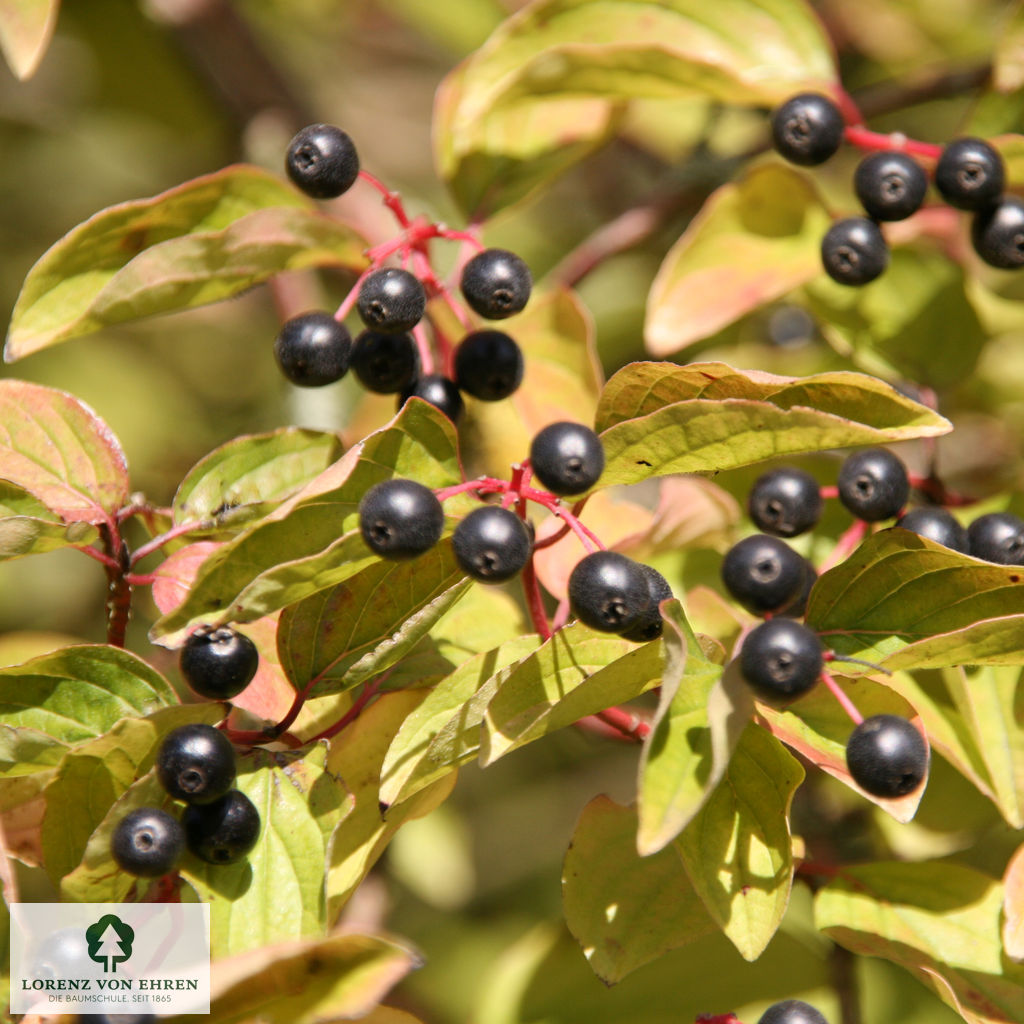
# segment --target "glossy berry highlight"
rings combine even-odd
[[[522,382],[524,371],[524,359],[519,345],[506,333],[496,330],[479,330],[466,335],[455,350],[454,359],[455,382],[461,390],[480,400],[487,401],[497,401],[507,398],[516,391]]]
[[[739,658],[740,673],[746,682],[764,699],[779,701],[789,701],[809,691],[816,683],[823,667],[823,653],[819,638],[810,628],[789,618],[773,618],[754,628],[744,639]]]
[[[261,820],[257,809],[245,794],[238,790],[231,790],[217,801],[202,805],[189,805],[183,814],[182,821],[187,849],[202,860],[215,865],[225,865],[237,862],[246,856],[255,846],[260,834]]]
[[[809,473],[794,467],[780,467],[762,474],[755,482],[748,496],[748,512],[755,525],[765,533],[781,537],[793,537],[806,532],[816,526],[821,516],[823,504],[818,483]]]
[[[816,1008],[805,1002],[795,999],[788,999],[774,1004],[767,1009],[759,1019],[758,1024],[828,1024],[827,1020]]]
[[[488,505],[474,509],[459,522],[452,535],[452,546],[457,562],[466,574],[476,580],[487,583],[499,583],[512,578],[522,570],[530,556],[532,545],[529,533],[522,519],[511,510],[495,505]]]
[[[359,519],[361,534],[368,547],[379,556],[392,560],[404,560],[414,558],[426,552],[437,543],[443,531],[444,517],[441,503],[430,489],[411,479],[397,478],[378,483],[365,494],[359,505]]]
[[[940,156],[935,169],[935,185],[947,203],[959,209],[977,211],[993,204],[1002,194],[1005,182],[1005,168],[999,152],[987,142],[979,138],[968,137],[955,140],[947,145]]]
[[[480,251],[465,264],[460,279],[460,289],[466,302],[474,312],[487,319],[493,320],[504,319],[519,312],[527,305],[532,289],[532,279],[528,266],[519,256],[507,250],[493,248]]]
[[[259,666],[259,654],[254,644],[247,636],[228,626],[212,626],[204,625],[197,628],[186,640],[180,654],[179,663],[182,674],[191,689],[199,695],[212,700],[229,700],[236,696],[251,682]]]
[[[779,538],[768,535],[753,535],[738,542],[726,553],[721,569],[721,578],[730,595],[751,612],[759,615],[784,609],[795,603],[804,586],[806,560]]]
[[[1015,196],[1006,196],[996,203],[976,213],[972,221],[971,236],[973,249],[983,261],[996,268],[1010,270],[1024,266],[1024,201]]]
[[[916,790],[924,780],[928,765],[928,751],[922,736],[909,720],[894,715],[880,714],[866,719],[855,728],[848,741],[846,749],[847,767],[854,781],[869,794],[885,798],[894,798],[904,796]]]
[[[843,140],[844,122],[838,107],[826,96],[816,93],[804,93],[793,97],[780,106],[772,115],[771,128],[774,147],[779,154],[792,163],[804,166],[811,166],[823,163],[836,153]]]
[[[895,221],[906,219],[921,207],[927,191],[927,177],[922,167],[908,154],[898,151],[876,152],[864,158],[857,167],[854,177],[854,188],[858,198],[868,215],[876,220]]]
[[[663,621],[659,608],[661,602],[673,597],[671,586],[662,574],[646,564],[638,563],[647,581],[649,600],[648,608],[642,612],[634,625],[620,634],[626,639],[638,643],[645,643],[656,639],[663,634]]]
[[[454,423],[458,424],[464,410],[464,402],[457,386],[452,380],[440,374],[428,374],[416,378],[409,386],[401,391],[398,404],[400,408],[411,397],[418,397],[437,408]]]
[[[294,136],[287,149],[285,164],[288,177],[302,191],[313,198],[322,199],[336,198],[348,190],[357,179],[360,167],[357,151],[350,137],[339,128],[326,124],[314,124],[303,129]]]
[[[120,868],[130,874],[141,877],[157,877],[167,874],[174,869],[182,853],[184,845],[184,835],[182,827],[174,817],[162,809],[153,807],[141,807],[130,812],[118,823],[113,832],[111,842],[111,855]]]
[[[985,514],[972,521],[967,528],[967,549],[972,556],[992,563],[1008,565],[1024,565],[1024,520],[1014,514],[1003,512]]]
[[[352,371],[364,388],[375,393],[384,394],[398,394],[411,385],[419,370],[419,359],[414,340],[408,333],[393,334],[377,331],[366,330],[357,335],[352,349],[350,363]]]
[[[908,530],[953,550],[964,553],[968,552],[968,542],[967,531],[951,513],[944,509],[936,506],[921,506],[908,511],[897,520],[895,525]]]
[[[906,503],[909,493],[909,480],[905,466],[899,458],[887,449],[873,448],[853,454],[846,458],[840,470],[837,487],[840,501],[857,518],[871,522],[875,522],[897,516]]]
[[[209,803],[225,795],[233,786],[236,772],[234,747],[223,732],[209,725],[198,723],[183,725],[171,731],[163,740],[158,751],[156,762],[157,777],[164,789],[172,798],[192,804]]]
[[[599,551],[587,555],[577,563],[570,575],[568,589],[570,605],[575,616],[586,625],[595,630],[614,633],[624,633],[640,623],[642,616],[650,610],[651,593],[646,575],[638,563],[619,553],[610,551]]]
[[[871,282],[881,275],[888,265],[889,251],[883,235],[875,221],[861,217],[851,217],[835,222],[825,234],[821,246],[822,263],[829,276],[838,283],[853,286],[860,286]]]
[[[336,382],[348,371],[352,344],[351,336],[346,327],[325,312],[310,312],[291,319],[284,324],[275,341],[274,352],[281,371],[292,383],[304,387],[320,387]]]
[[[600,440],[594,431],[580,423],[562,421],[548,425],[534,436],[530,450],[530,460],[533,473],[549,492],[558,495],[580,494],[594,486],[599,480],[604,468],[604,451]]]
[[[401,333],[409,331],[420,321],[425,311],[426,295],[422,285],[416,276],[401,268],[387,267],[373,272],[366,277],[359,289],[356,304],[358,312],[365,325],[370,329],[390,333]]]

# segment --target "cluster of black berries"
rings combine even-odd
[[[877,278],[888,266],[889,251],[879,225],[882,221],[897,221],[909,217],[921,207],[927,191],[927,173],[912,156],[901,150],[894,149],[869,154],[859,164],[854,175],[854,188],[867,216],[840,219],[826,232],[821,249],[824,268],[833,279],[846,285],[863,285]],[[1001,156],[988,142],[977,138],[960,138],[944,146],[934,171],[935,186],[947,204],[973,213],[971,237],[976,254],[992,266],[1008,269],[1024,266],[1024,201],[1004,193],[1005,171]],[[837,151],[845,135],[843,115],[831,100],[815,92],[793,97],[775,111],[772,120],[773,145],[784,158],[799,165],[812,166],[826,161]]]
[[[463,392],[483,401],[500,401],[514,393],[522,381],[524,366],[521,348],[509,334],[493,328],[469,331],[453,350],[451,378],[439,373],[422,373],[420,355],[411,332],[425,315],[428,293],[420,279],[407,269],[380,266],[362,279],[356,298],[356,308],[365,328],[354,340],[346,326],[326,311],[307,312],[285,322],[274,344],[276,358],[284,375],[296,385],[315,388],[340,380],[350,368],[367,391],[398,395],[399,406],[413,395],[432,403],[456,423],[464,409]],[[321,199],[337,197],[353,185],[359,173],[359,159],[349,135],[334,126],[319,124],[302,129],[291,142],[285,165],[290,179],[308,195]],[[485,320],[502,320],[523,310],[531,294],[532,277],[523,259],[504,249],[492,248],[480,251],[467,262],[461,271],[460,291],[468,307]]]
[[[119,822],[112,835],[111,854],[121,870],[140,877],[159,877],[174,870],[185,848],[204,861],[216,865],[231,864],[246,856],[256,844],[260,830],[260,814],[246,795],[234,788],[236,773],[234,747],[222,732],[204,723],[180,726],[165,737],[157,754],[156,769],[158,779],[169,796],[187,805],[180,821],[162,808],[142,807],[132,811]]]
[[[722,581],[733,598],[756,615],[777,615],[753,629],[744,640],[739,657],[740,674],[761,698],[783,704],[809,691],[821,677],[824,655],[819,638],[809,627],[786,616],[802,616],[816,573],[810,563],[780,539],[804,534],[818,524],[822,511],[821,488],[813,476],[797,467],[779,467],[758,477],[748,495],[748,512],[762,533],[743,539],[731,548],[722,562]],[[1024,564],[1024,520],[1010,513],[990,513],[977,517],[966,529],[944,507],[923,506],[904,511],[910,492],[910,480],[904,463],[888,449],[872,448],[849,455],[841,465],[836,489],[839,500],[856,518],[870,523],[895,518],[896,524],[952,549],[998,564]],[[927,772],[927,751],[919,732],[904,718],[879,714],[857,725],[847,744],[847,764],[852,777],[866,791],[881,797],[898,797],[917,789]]]

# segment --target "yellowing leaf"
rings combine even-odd
[[[648,351],[661,358],[710,336],[765,303],[776,300],[821,273],[820,244],[832,220],[807,176],[783,165],[768,164],[755,168],[739,183],[723,185],[708,200],[667,255],[650,289],[644,334]]]

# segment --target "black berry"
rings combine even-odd
[[[291,319],[284,324],[275,342],[274,349],[276,358],[283,373],[294,384],[306,387],[317,387],[333,383],[343,377],[349,366],[352,343],[349,330],[325,312],[312,312]]]
[[[375,271],[367,276],[360,287],[356,303],[359,314],[366,326],[375,330],[393,333],[407,332],[419,323],[425,311],[426,297],[422,284],[412,273],[400,268],[388,267]]]
[[[471,578],[488,583],[498,583],[512,578],[525,566],[531,551],[531,538],[523,520],[511,510],[495,505],[489,505],[474,509],[457,524],[452,536],[453,552],[461,568]]]
[[[592,629],[606,632],[623,633],[638,625],[650,608],[651,592],[646,575],[638,563],[621,554],[610,551],[599,551],[587,555],[577,563],[570,575],[568,587],[570,605],[577,618]]]
[[[508,334],[497,330],[479,330],[466,335],[456,349],[454,356],[454,368],[455,380],[459,388],[478,399],[486,401],[497,401],[507,398],[517,390],[523,378],[524,362],[520,347]]]
[[[919,732],[908,720],[895,715],[881,714],[866,719],[855,728],[848,741],[846,749],[847,767],[854,781],[867,792],[878,797],[893,798],[903,796],[917,789],[924,779],[928,764],[927,748]]]
[[[483,318],[495,320],[506,318],[522,310],[529,299],[532,287],[532,278],[528,267],[520,257],[506,250],[493,248],[481,251],[468,261],[462,271],[460,282],[461,291],[468,305]]]
[[[186,640],[181,652],[179,662],[181,671],[190,688],[201,696],[215,700],[229,700],[238,695],[251,681],[258,669],[259,657],[256,647],[248,637],[228,626],[199,626]]]
[[[828,1024],[827,1020],[816,1008],[805,1002],[794,999],[788,999],[774,1004],[767,1009],[759,1019],[758,1024]]]
[[[756,614],[774,612],[789,606],[799,597],[805,582],[805,559],[780,539],[766,535],[754,535],[739,541],[727,553],[721,566],[721,577],[729,593],[746,608]]]
[[[167,734],[160,746],[156,762],[157,777],[166,791],[172,798],[195,804],[208,803],[220,798],[233,787],[236,772],[234,748],[223,732],[207,724],[188,724],[179,727]]]
[[[819,521],[823,509],[818,482],[808,473],[795,467],[780,467],[761,475],[755,482],[748,497],[748,508],[751,519],[759,529],[766,533],[783,537],[793,537],[812,529]]]
[[[815,93],[805,93],[792,97],[773,113],[771,126],[774,147],[779,154],[792,163],[805,166],[821,164],[835,154],[843,140],[844,120],[838,108],[828,97]]]
[[[874,219],[886,221],[897,221],[909,217],[921,207],[927,190],[927,177],[921,166],[907,153],[896,151],[885,151],[871,154],[862,160],[855,171],[854,180],[855,191],[866,212]]]
[[[292,182],[306,194],[319,199],[335,198],[348,190],[355,181],[359,172],[359,158],[351,138],[339,128],[325,124],[314,124],[303,129],[295,135],[288,147],[286,158],[286,171]]]
[[[213,803],[187,806],[182,818],[186,845],[194,855],[211,864],[223,865],[235,862],[246,856],[255,846],[260,833],[261,821],[257,809],[245,794],[238,790],[232,790]]]
[[[411,384],[419,371],[419,359],[414,340],[410,334],[395,334],[366,330],[356,336],[351,355],[351,368],[360,382],[366,389],[376,393],[387,394],[399,393]]]
[[[935,185],[947,203],[957,208],[967,210],[979,210],[995,202],[1003,192],[1005,177],[1003,160],[997,150],[982,139],[969,137],[955,140],[945,147],[935,167]]]
[[[458,423],[464,410],[464,403],[458,387],[451,379],[439,374],[428,374],[416,378],[409,387],[401,391],[398,404],[400,408],[408,398],[415,396],[421,398],[439,409],[454,423]]]
[[[809,627],[788,618],[774,618],[755,627],[745,638],[740,653],[740,672],[745,681],[761,696],[770,699],[787,701],[803,694],[815,685],[823,666],[822,646],[817,636]]]
[[[971,232],[972,244],[979,257],[992,266],[1002,269],[1016,269],[1024,265],[1024,201],[1015,196],[1005,196],[999,202],[976,213],[973,219]]]
[[[972,556],[990,562],[1007,565],[1024,565],[1024,520],[1010,513],[998,512],[985,514],[972,521],[967,528],[968,550]]]
[[[659,606],[662,601],[674,597],[671,588],[664,576],[656,570],[646,564],[638,563],[647,581],[650,603],[634,625],[620,634],[626,639],[638,643],[645,643],[661,637],[663,630],[663,620],[660,613]]]
[[[414,558],[429,550],[440,538],[443,531],[444,519],[441,503],[430,489],[413,480],[398,478],[378,483],[365,494],[359,505],[360,529],[365,542],[377,555],[392,560],[404,560]]]
[[[111,855],[121,869],[131,874],[142,877],[159,877],[173,870],[181,855],[184,843],[182,827],[174,817],[162,809],[151,807],[142,807],[128,813],[118,824],[114,830],[111,843]]]
[[[937,506],[921,506],[908,511],[896,521],[896,526],[909,530],[946,547],[964,553],[968,551],[967,531],[950,512]]]
[[[823,238],[821,249],[823,266],[831,278],[839,283],[852,286],[864,285],[880,276],[888,265],[889,255],[888,247],[878,226],[874,221],[860,217],[852,217],[838,221],[832,225]]]
[[[886,449],[874,448],[855,453],[846,458],[840,470],[838,481],[838,496],[843,505],[856,517],[866,521],[875,522],[896,516],[906,503],[909,493],[909,482],[905,466],[899,458]]]
[[[596,484],[604,468],[604,451],[600,439],[591,429],[579,423],[564,421],[551,424],[539,431],[531,441],[530,458],[533,473],[550,492],[559,495],[570,495],[582,493]]]

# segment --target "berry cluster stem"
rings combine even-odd
[[[908,138],[901,133],[878,133],[857,125],[846,127],[844,134],[847,141],[859,149],[871,151],[901,151],[937,161],[943,151],[941,146]]]
[[[833,676],[824,667],[821,672],[821,679],[847,714],[857,726],[865,720],[863,716],[841,688]]]

